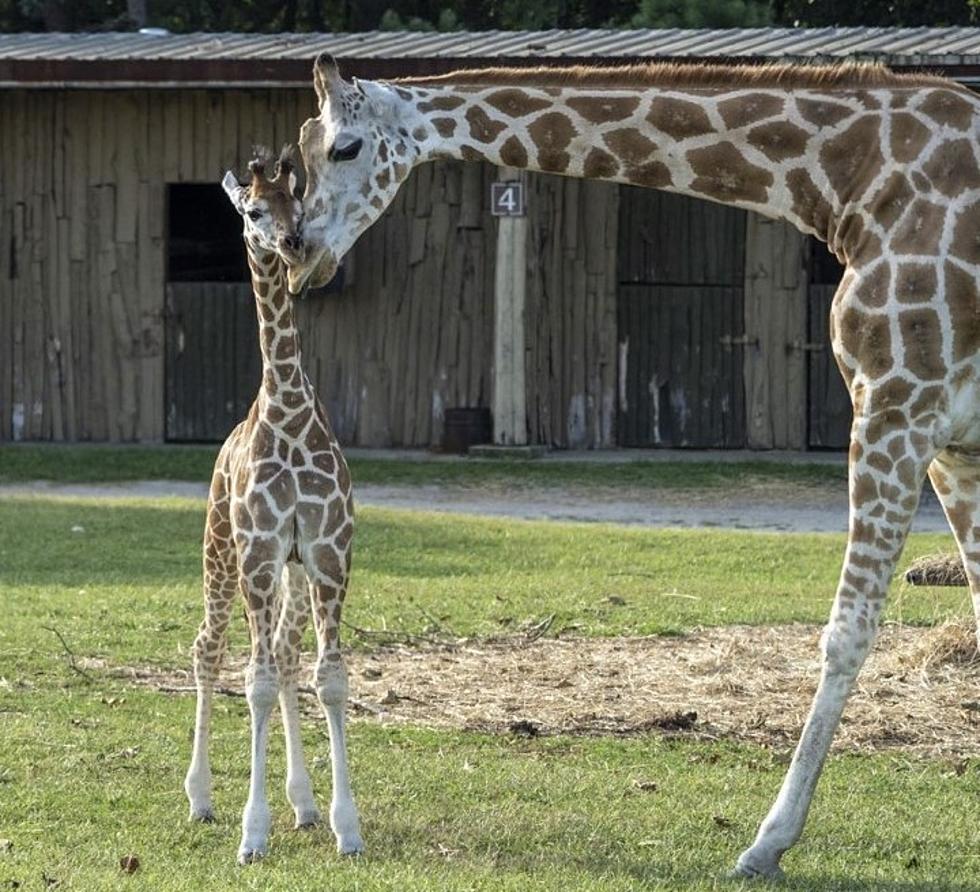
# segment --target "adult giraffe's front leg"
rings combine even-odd
[[[926,469],[934,451],[927,435],[900,427],[888,428],[879,417],[856,421],[852,429],[849,475],[850,518],[848,543],[833,610],[822,640],[823,664],[819,685],[799,742],[776,801],[762,823],[753,845],[740,855],[734,873],[744,876],[779,876],[779,859],[800,838],[816,785],[851,687],[873,644],[894,566],[902,551],[917,505]]]

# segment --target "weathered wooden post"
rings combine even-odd
[[[493,391],[493,442],[500,446],[523,446],[527,444],[525,341],[526,253],[527,223],[524,202],[525,188],[520,172],[511,168],[501,168],[492,192],[492,211],[499,219],[496,256]]]

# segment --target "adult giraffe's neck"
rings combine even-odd
[[[412,132],[420,161],[449,157],[464,160],[484,160],[496,165],[656,188],[741,207],[786,220],[828,242],[841,258],[855,258],[873,236],[862,226],[861,216],[849,216],[861,193],[849,194],[850,183],[863,191],[881,154],[877,151],[878,128],[868,111],[881,105],[868,89],[832,94],[813,89],[692,87],[560,85],[486,84],[462,85],[442,84],[399,84],[401,97],[411,109]]]
[[[265,250],[246,239],[247,250],[258,320],[263,373],[259,397],[260,406],[274,407],[275,420],[281,420],[284,413],[288,414],[313,398],[303,370],[299,336],[294,319],[292,301],[287,291],[285,266],[276,254]]]

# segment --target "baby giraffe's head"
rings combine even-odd
[[[297,180],[290,147],[286,146],[275,160],[266,150],[258,150],[248,166],[251,175],[248,183],[242,185],[231,171],[225,174],[222,185],[232,203],[244,220],[244,238],[249,244],[266,251],[272,251],[281,256],[288,266],[304,261],[304,242],[299,232],[302,219],[302,202],[297,193]],[[271,166],[273,171],[270,179],[267,172]]]

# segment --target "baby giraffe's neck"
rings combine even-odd
[[[289,434],[290,421],[306,417],[305,409],[314,401],[312,388],[303,370],[299,337],[294,319],[292,301],[287,291],[285,266],[277,255],[246,240],[259,328],[259,341],[262,358],[263,375],[257,403],[261,414],[274,425],[285,427]]]

